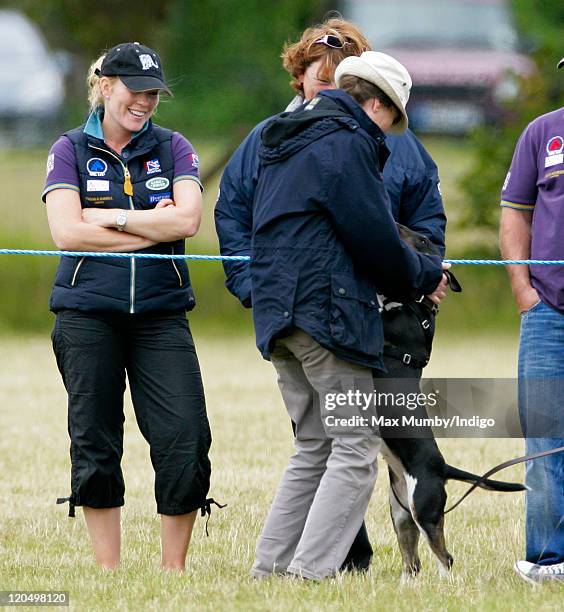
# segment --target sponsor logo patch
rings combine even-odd
[[[145,162],[146,173],[149,175],[161,171],[160,163],[158,159],[153,159],[155,160],[149,160]]]
[[[46,168],[46,173],[48,176],[53,169],[54,169],[55,163],[55,158],[54,154],[50,154],[47,159]]]
[[[96,204],[103,204],[107,202],[113,201],[113,197],[111,196],[86,196],[84,199],[88,202],[92,202]]]
[[[153,191],[157,191],[165,189],[169,186],[170,182],[167,178],[163,177],[155,177],[148,180],[145,184],[147,188]]]
[[[87,170],[90,176],[98,176],[96,177],[104,176],[106,173],[108,168],[107,163],[103,160],[99,158],[90,158],[86,164]]]
[[[551,155],[545,158],[545,168],[551,167],[560,164],[564,163],[564,154],[560,153],[560,154]]]
[[[193,168],[198,169],[199,167],[199,156],[195,153],[191,153],[189,156],[190,161]]]
[[[158,64],[153,58],[150,54],[140,54],[139,57],[141,64],[143,70],[148,70],[152,68],[153,67],[157,69],[159,68]]]
[[[563,152],[564,148],[564,140],[561,136],[557,136],[552,138],[548,141],[546,149],[549,156],[557,155]]]
[[[164,199],[168,199],[172,197],[170,192],[166,192],[164,193],[154,194],[150,194],[149,197],[149,202],[153,204],[155,204]]]
[[[109,191],[109,180],[87,180],[87,191]]]

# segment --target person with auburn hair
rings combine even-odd
[[[161,517],[162,567],[184,570],[187,550],[198,508],[208,511],[213,500],[207,499],[211,468],[208,456],[211,439],[198,360],[185,313],[194,307],[195,301],[185,260],[63,256],[59,264],[49,305],[56,316],[52,339],[57,362],[68,396],[68,428],[71,441],[71,494],[57,503],[69,501],[69,516],[74,516],[74,508],[81,505],[98,563],[106,569],[116,568],[120,560],[120,507],[124,505],[124,481],[120,465],[123,451],[123,396],[128,378],[137,423],[150,446],[157,510]],[[201,215],[201,189],[197,154],[184,136],[151,123],[161,91],[171,94],[165,81],[160,56],[153,50],[136,42],[117,44],[92,65],[88,77],[91,113],[85,124],[60,136],[49,153],[43,198],[54,243],[62,250],[184,254],[184,239],[197,233]]]
[[[351,55],[359,55],[370,48],[368,41],[355,25],[342,19],[333,18],[323,24],[306,29],[297,43],[286,42],[281,55],[283,66],[292,77],[290,85],[302,99],[306,97],[304,89],[309,89],[312,84],[307,82],[306,72],[312,64],[316,64],[315,75],[315,79],[321,86],[319,91],[323,89],[323,85],[334,84],[334,73],[337,66],[342,60]]]
[[[446,218],[439,187],[437,166],[409,128],[400,134],[387,134],[386,145],[391,152],[383,167],[383,179],[395,220],[428,237],[444,256]],[[284,67],[292,77],[291,84],[296,94],[285,111],[295,110],[322,91],[336,88],[334,73],[338,64],[347,57],[361,55],[371,45],[356,25],[340,18],[332,18],[305,30],[297,41],[285,43],[281,57]],[[215,211],[215,221],[222,256],[250,256],[253,216],[253,205],[260,169],[258,152],[262,130],[273,120],[271,116],[258,124],[237,149],[224,170]],[[445,285],[441,284],[436,292],[427,299],[391,296],[393,308],[385,308],[382,314],[385,341],[384,362],[387,373],[375,372],[375,376],[416,380],[421,378],[423,368],[429,360],[438,304],[445,294]],[[249,263],[224,260],[227,288],[247,308],[252,308],[251,276]],[[367,570],[373,553],[366,529],[363,523],[343,565],[343,569]],[[400,330],[411,329],[414,333],[407,346]]]

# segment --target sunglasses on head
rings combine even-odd
[[[347,44],[351,44],[347,41],[344,41],[336,35],[331,34],[327,34],[322,37],[314,41],[312,44],[323,44],[329,47],[339,49],[343,48]]]

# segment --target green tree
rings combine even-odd
[[[40,26],[53,48],[62,48],[80,55],[87,61],[96,57],[104,50],[120,42],[137,40],[149,44],[154,43],[155,28],[165,19],[168,7],[174,0],[134,0],[96,0],[96,2],[86,2],[82,0],[0,0],[0,7],[21,10]]]
[[[288,87],[289,77],[281,67],[280,54],[284,40],[294,39],[305,26],[322,19],[328,4],[322,0],[284,0],[266,3],[262,0],[208,0],[204,2],[191,2],[187,0],[176,0],[170,4],[159,38],[159,45],[166,57],[167,73],[175,92],[186,103],[171,105],[170,111],[165,103],[160,110],[169,123],[187,131],[219,136],[247,129],[263,118],[283,108],[292,95]]]
[[[462,225],[496,229],[499,221],[499,210],[496,204],[499,200],[501,188],[510,164],[515,146],[520,134],[529,122],[538,116],[564,105],[564,74],[556,70],[556,63],[564,54],[561,42],[561,33],[564,26],[564,3],[550,0],[513,0],[513,6],[518,25],[525,35],[536,41],[537,48],[533,55],[539,72],[522,85],[521,95],[507,108],[513,118],[510,122],[481,129],[472,136],[471,145],[474,150],[474,161],[470,171],[461,179],[461,186],[469,198]]]

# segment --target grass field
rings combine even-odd
[[[80,508],[75,519],[66,518],[67,506],[55,506],[55,497],[68,495],[69,469],[65,395],[51,353],[48,338],[2,338],[0,356],[0,488],[2,492],[0,534],[0,589],[37,590],[69,590],[72,609],[80,610],[438,610],[561,610],[563,590],[556,584],[534,590],[514,576],[511,566],[523,551],[523,495],[506,495],[478,491],[446,519],[447,546],[456,560],[451,577],[442,580],[425,544],[421,544],[423,573],[411,586],[399,586],[400,558],[387,510],[386,477],[382,468],[366,520],[375,551],[372,568],[366,576],[346,575],[319,583],[299,583],[278,578],[256,583],[247,577],[257,536],[291,449],[291,431],[276,388],[273,368],[259,358],[251,336],[238,339],[204,337],[195,328],[214,439],[212,450],[213,473],[211,495],[228,506],[212,513],[209,538],[205,537],[203,520],[198,518],[185,575],[167,574],[159,571],[159,525],[152,494],[152,474],[147,447],[137,428],[129,401],[126,412],[124,473],[127,485],[126,504],[123,515],[123,566],[114,573],[103,573],[93,562]],[[439,334],[429,376],[511,376],[515,373],[516,339],[504,337],[441,338]],[[480,473],[497,463],[521,453],[523,443],[517,440],[440,440],[440,445],[449,463]],[[448,485],[449,498],[454,501],[466,487],[457,483]],[[522,469],[513,467],[502,475],[509,480],[522,479]]]

